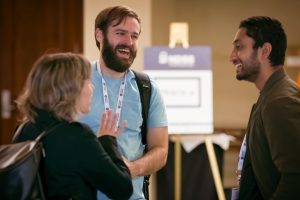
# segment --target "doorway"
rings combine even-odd
[[[0,110],[1,114],[0,119],[0,144],[10,143],[14,129],[18,123],[18,113],[14,101],[22,89],[28,74],[35,60],[43,54],[54,52],[66,52],[83,53],[83,0],[25,0],[0,0],[0,25],[1,29],[0,34],[0,80],[1,102]]]

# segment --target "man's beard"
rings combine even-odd
[[[128,70],[132,64],[136,56],[136,53],[138,53],[131,48],[125,45],[119,44],[121,45],[117,45],[114,49],[113,47],[109,42],[107,38],[107,36],[104,36],[102,52],[102,57],[107,67],[115,71],[120,72],[124,72]],[[124,49],[122,48],[127,48],[130,50],[129,55],[129,59],[127,60],[125,60],[118,58],[117,54],[117,50],[120,49]]]
[[[260,66],[261,66],[257,59],[257,50],[256,50],[251,54],[250,59],[242,63],[242,71],[238,74],[236,75],[236,79],[239,80],[246,80],[252,82],[254,82],[257,78],[258,75],[260,71]]]

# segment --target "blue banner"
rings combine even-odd
[[[144,53],[144,69],[147,70],[211,70],[211,48],[207,46],[193,46],[188,48],[180,48],[158,47],[151,47],[145,48]]]

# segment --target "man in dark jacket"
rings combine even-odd
[[[244,141],[241,150],[238,168],[239,176],[239,192],[238,199],[300,199],[300,158],[299,154],[300,150],[300,92],[297,84],[288,77],[283,68],[287,43],[286,35],[279,20],[261,16],[262,17],[252,17],[242,21],[241,22],[233,42],[233,49],[230,56],[230,60],[234,65],[236,69],[236,79],[241,80],[252,81],[260,92],[260,96],[252,109]]]

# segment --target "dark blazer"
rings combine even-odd
[[[43,143],[46,155],[42,169],[43,172],[42,177],[46,186],[47,199],[57,199],[63,197],[75,199],[96,199],[96,191],[100,190],[113,199],[127,199],[131,196],[133,189],[130,172],[123,160],[117,148],[116,138],[112,136],[104,136],[97,138],[89,127],[81,123],[75,122],[70,123],[65,121],[59,121],[50,114],[39,109],[35,124],[28,122],[24,127],[17,141],[31,140],[35,138],[51,124],[63,123],[63,125],[57,128],[43,139]]]
[[[300,199],[300,107],[300,91],[298,87],[285,73],[282,68],[273,74],[266,83],[261,93],[257,102],[252,110],[247,129],[247,148],[242,173],[240,187],[240,199],[283,199],[285,200]]]

